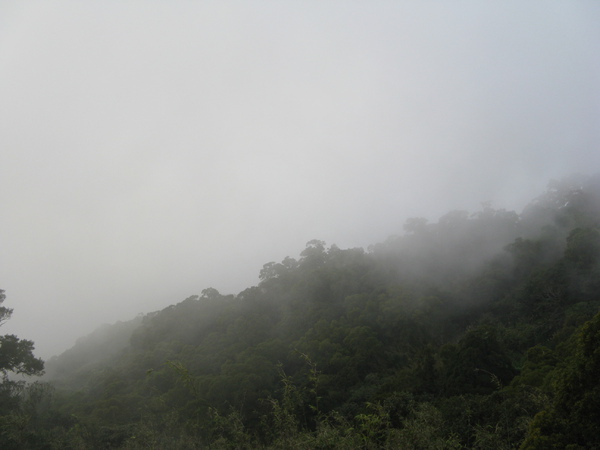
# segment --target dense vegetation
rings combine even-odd
[[[48,381],[35,383],[13,395],[20,403],[2,417],[1,448],[123,449],[172,448],[316,448],[495,449],[600,448],[600,188],[600,177],[574,177],[556,182],[520,214],[485,206],[475,214],[454,210],[430,225],[425,219],[409,219],[402,234],[367,249],[342,249],[311,240],[298,258],[264,264],[259,284],[236,295],[223,295],[211,288],[166,309],[96,331],[63,354],[47,363]]]
[[[14,429],[20,426],[21,415],[17,413],[21,407],[22,401],[21,395],[26,386],[26,381],[19,377],[23,375],[30,376],[43,374],[44,362],[33,355],[34,346],[32,341],[19,339],[16,335],[2,335],[0,339],[0,444],[2,444]],[[12,316],[13,309],[2,306],[6,298],[4,291],[0,289],[0,327]]]

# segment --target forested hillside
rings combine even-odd
[[[19,407],[1,417],[1,448],[123,449],[262,448],[544,449],[553,448],[600,448],[600,177],[576,176],[554,183],[519,214],[484,204],[479,212],[451,211],[432,224],[421,218],[409,219],[399,234],[366,249],[342,249],[314,239],[297,257],[263,265],[259,284],[234,295],[223,295],[211,287],[163,310],[105,328],[79,341],[72,349],[48,362],[46,379],[14,394],[22,400]]]

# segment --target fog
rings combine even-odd
[[[407,218],[423,216],[433,221],[452,209],[478,210],[482,202],[519,212],[527,202],[544,191],[548,181],[576,172],[593,173],[600,167],[600,6],[595,2],[481,2],[307,1],[301,2],[7,1],[0,3],[0,284],[15,315],[0,331],[36,341],[36,355],[46,358],[62,351],[101,324],[123,320],[176,303],[208,287],[233,295],[257,282],[262,264],[298,255],[311,238],[342,247],[365,247],[400,232]]]

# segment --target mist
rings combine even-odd
[[[343,248],[366,247],[399,233],[409,217],[425,217],[433,221],[452,210],[478,211],[482,202],[519,213],[527,202],[544,191],[549,181],[575,172],[595,173],[600,165],[600,55],[599,6],[592,2],[486,4],[466,1],[450,4],[414,2],[305,2],[296,5],[273,2],[127,2],[8,2],[0,4],[0,237],[0,284],[15,315],[1,330],[35,342],[37,355],[46,358],[61,352],[95,327],[166,307],[210,287],[233,294],[257,283],[262,264],[300,254],[307,241],[316,238]]]

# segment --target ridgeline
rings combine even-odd
[[[600,177],[575,176],[554,183],[519,214],[484,204],[479,212],[451,211],[432,224],[421,218],[408,219],[401,233],[369,248],[341,249],[317,240],[309,242],[299,256],[265,264],[260,272],[260,283],[235,295],[223,295],[211,287],[163,310],[103,328],[78,341],[73,348],[47,362],[45,380],[1,393],[14,401],[0,415],[0,448],[81,449],[307,448],[497,449],[600,448],[600,203]]]

